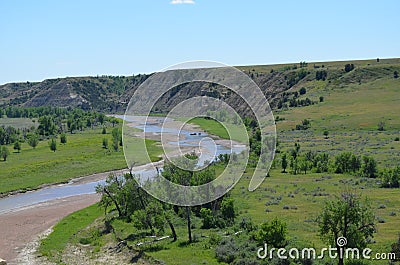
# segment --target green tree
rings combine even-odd
[[[335,173],[341,173],[339,174],[348,173],[356,173],[360,168],[360,157],[356,156],[350,152],[343,152],[335,157],[335,163],[334,161],[335,169]]]
[[[66,144],[67,142],[67,137],[65,133],[62,133],[60,136],[60,141],[62,144]]]
[[[233,223],[236,216],[235,208],[234,205],[234,201],[232,198],[228,197],[225,196],[222,201],[221,203],[221,207],[220,209],[222,217],[231,224]]]
[[[98,120],[102,126],[104,124],[106,117],[104,114],[100,113],[98,116]]]
[[[103,138],[102,143],[102,147],[106,149],[108,148],[108,139],[107,138]]]
[[[102,132],[102,134],[106,134],[107,133],[106,128],[107,127],[103,127]]]
[[[368,241],[367,240],[372,237],[375,230],[375,226],[374,222],[375,216],[368,201],[366,199],[363,203],[359,196],[353,193],[347,192],[343,192],[340,197],[334,200],[327,201],[321,213],[318,218],[319,230],[320,236],[328,243],[337,247],[337,249],[352,248],[357,248],[362,249],[366,247]],[[338,244],[338,240],[341,236],[347,239],[347,245],[343,246]],[[339,259],[339,265],[343,265],[343,257]]]
[[[291,172],[292,174],[297,175],[299,169],[298,164],[298,160],[297,156],[295,159],[292,155],[292,157],[290,157],[290,164]]]
[[[397,79],[399,76],[398,71],[394,71],[394,75],[393,73],[395,79]]]
[[[307,171],[311,166],[310,162],[311,163],[306,157],[302,156],[298,159],[299,170],[304,172],[304,174],[307,174]]]
[[[200,216],[202,220],[202,228],[205,229],[209,229],[215,227],[215,224],[213,214],[211,209],[205,208],[201,208],[200,212]]]
[[[122,145],[122,134],[120,129],[118,128],[114,128],[112,131],[112,145],[115,151],[118,151],[120,145],[121,147]]]
[[[0,146],[0,154],[4,161],[6,161],[8,156],[9,156],[10,153],[7,147],[5,146]]]
[[[281,164],[283,171],[281,172],[286,173],[286,169],[288,165],[287,156],[287,154],[285,153],[282,155]]]
[[[287,245],[287,241],[286,237],[287,233],[287,227],[286,223],[282,221],[277,218],[276,218],[272,220],[273,221],[263,223],[260,228],[256,233],[255,237],[259,244],[263,244],[265,243],[272,246],[276,248],[282,248],[286,246]]]
[[[299,91],[300,95],[302,95],[306,94],[307,90],[306,92],[306,88],[302,87]]]
[[[57,150],[57,144],[54,138],[52,138],[49,143],[50,150],[54,152]]]
[[[363,156],[362,162],[363,161],[361,168],[361,174],[363,177],[374,178],[377,176],[377,164],[375,160],[371,157],[367,156]]]
[[[17,141],[13,144],[15,145],[13,147],[15,151],[16,149],[18,153],[19,153],[21,149],[21,145],[19,141]]]
[[[389,188],[399,188],[400,186],[400,166],[398,166],[392,169],[384,169],[382,173],[382,187]]]
[[[39,140],[37,135],[35,134],[30,134],[32,135],[28,135],[27,140],[28,138],[28,143],[31,147],[35,149],[38,144]]]

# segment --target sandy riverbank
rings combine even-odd
[[[61,219],[71,213],[91,205],[100,200],[100,196],[96,194],[92,194],[90,195],[82,195],[64,198],[51,201],[24,208],[21,208],[11,212],[0,215],[0,257],[7,260],[9,264],[18,264],[15,260],[20,252],[28,243],[32,241],[40,234],[44,232],[55,224]]]

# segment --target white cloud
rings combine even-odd
[[[194,0],[171,0],[171,2],[169,3],[174,4],[195,4]]]

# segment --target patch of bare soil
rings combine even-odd
[[[83,195],[54,200],[54,201],[38,204],[37,205],[18,209],[16,211],[5,213],[0,215],[0,258],[7,260],[8,264],[22,264],[16,259],[23,257],[27,251],[33,253],[32,247],[38,246],[37,239],[39,234],[40,235],[54,225],[61,219],[69,214],[93,204],[99,201],[99,195],[95,194],[90,195]],[[32,243],[27,246],[30,242]],[[24,263],[28,264],[32,263]]]

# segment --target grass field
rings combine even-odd
[[[210,134],[215,135],[223,139],[230,139],[235,140],[241,142],[245,142],[247,138],[243,134],[241,130],[240,126],[229,123],[224,123],[224,125],[228,127],[225,130],[225,127],[215,120],[211,119],[199,118],[195,118],[191,120],[188,122],[199,126],[205,131]],[[229,131],[231,135],[229,135],[228,131]]]
[[[76,177],[113,170],[127,168],[123,153],[121,149],[117,152],[113,151],[111,146],[107,149],[102,148],[102,139],[107,137],[110,144],[112,140],[111,134],[101,135],[101,129],[94,129],[67,135],[67,144],[60,144],[58,139],[57,152],[52,152],[49,147],[48,141],[40,141],[38,146],[34,149],[26,143],[22,143],[22,149],[20,153],[12,152],[5,162],[0,159],[0,166],[1,170],[0,179],[0,193],[4,193],[16,190],[27,190],[35,188],[42,184],[64,182]],[[154,160],[160,160],[161,149],[156,141],[146,140],[150,156]],[[12,151],[12,146],[8,146],[9,150]]]

